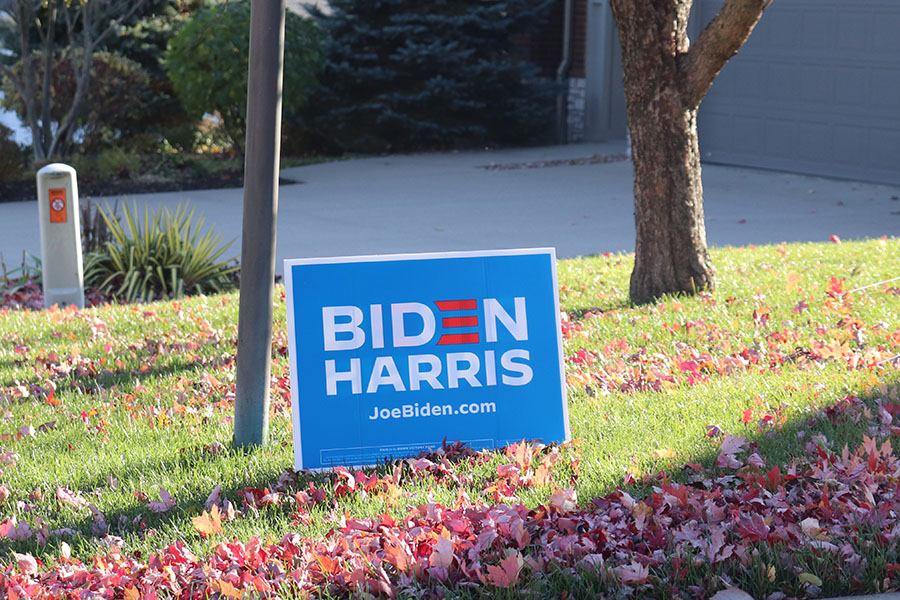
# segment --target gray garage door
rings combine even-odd
[[[699,121],[701,153],[706,161],[786,170],[814,174],[900,184],[900,0],[774,0],[743,49],[724,68],[702,104]],[[718,12],[723,0],[699,0],[698,31]]]

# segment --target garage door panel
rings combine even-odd
[[[770,99],[785,101],[790,101],[797,98],[800,90],[799,85],[799,70],[796,65],[790,64],[776,64],[769,64],[766,90]]]
[[[871,160],[873,165],[887,169],[900,169],[900,139],[900,130],[886,130],[882,129],[872,131],[871,138]]]
[[[766,151],[765,122],[763,119],[754,117],[736,116],[732,119],[733,138],[742,140],[742,145],[749,153],[761,153]]]
[[[831,127],[824,127],[819,123],[814,122],[808,123],[798,123],[798,129],[797,134],[800,141],[800,147],[797,154],[800,159],[818,162],[825,162],[833,160],[831,149],[833,148]]]
[[[781,18],[770,27],[766,28],[758,43],[747,46],[748,53],[764,53],[771,50],[783,50],[797,48],[799,44],[797,33],[802,24],[802,16],[800,12],[792,10],[784,10]]]
[[[838,30],[836,11],[824,11],[801,16],[801,26],[799,30],[800,46],[806,51],[827,51],[832,44]]]
[[[699,118],[701,154],[707,160],[896,183],[900,181],[900,0],[782,0],[771,5],[744,47],[724,68],[702,104]],[[699,0],[697,15],[704,25],[721,8],[722,0]]]
[[[863,167],[869,162],[868,151],[868,128],[866,127],[847,125],[837,125],[833,129],[838,162],[849,166]]]
[[[873,49],[877,51],[896,53],[900,53],[900,14],[883,14],[874,20],[873,26],[872,45]]]
[[[705,116],[708,122],[708,131],[707,138],[703,141],[714,147],[731,147],[734,143],[734,128],[733,126],[734,116],[711,113]]]
[[[869,69],[861,67],[837,66],[832,71],[836,79],[836,88],[835,99],[837,108],[841,113],[856,110],[861,106],[865,106],[868,102],[869,92]]]
[[[833,70],[825,66],[815,65],[799,71],[799,89],[800,97],[806,102],[813,103],[834,102],[835,96],[835,74]]]
[[[765,62],[748,60],[741,63],[727,66],[735,68],[723,69],[717,79],[721,78],[726,82],[723,88],[723,97],[741,100],[749,100],[753,98],[764,98],[767,85],[768,71],[768,66]]]
[[[870,104],[874,107],[880,107],[900,112],[900,68],[896,69],[876,69],[871,70],[871,95]]]
[[[870,13],[850,13],[852,14],[842,14],[841,27],[838,28],[836,37],[837,43],[837,49],[843,51],[865,51],[868,45],[868,41],[872,34],[871,27],[872,18]],[[765,19],[770,15],[764,15]]]

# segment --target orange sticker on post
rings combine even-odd
[[[49,189],[49,197],[50,219],[50,223],[67,223],[67,209],[66,188]]]

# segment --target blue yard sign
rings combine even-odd
[[[288,332],[290,350],[295,467],[316,469],[342,465],[373,465],[387,458],[404,458],[458,439],[479,450],[500,447],[522,439],[560,442],[569,438],[562,359],[554,249],[521,250],[285,260]]]

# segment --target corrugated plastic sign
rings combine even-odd
[[[537,249],[286,260],[285,264],[296,469],[375,464],[385,459],[407,457],[458,439],[477,449],[497,448],[522,439],[560,442],[569,438],[559,318],[555,249]]]

